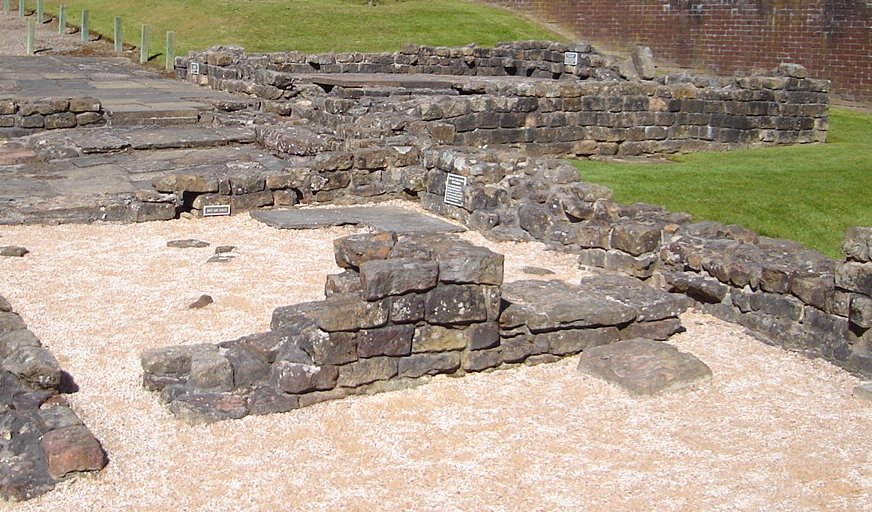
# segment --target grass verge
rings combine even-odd
[[[297,50],[305,52],[350,51],[372,52],[397,50],[405,43],[445,46],[474,43],[491,47],[495,42],[524,39],[563,40],[559,35],[507,11],[461,0],[378,0],[377,6],[369,6],[365,0],[45,0],[46,10],[55,13],[61,4],[67,5],[70,23],[78,24],[82,9],[89,9],[91,30],[112,38],[114,16],[123,16],[123,41],[138,46],[141,26],[148,25],[151,36],[151,54],[163,62],[162,50],[165,32],[175,31],[177,56],[221,44],[242,46],[252,53]]]
[[[671,210],[688,212],[697,220],[710,220],[746,226],[763,235],[795,240],[833,257],[841,257],[841,241],[845,228],[852,226],[872,226],[872,150],[868,147],[872,130],[872,115],[834,108],[830,112],[830,130],[825,144],[762,148],[727,152],[709,152],[676,156],[671,164],[629,164],[589,161],[573,161],[584,180],[603,184],[614,190],[616,200],[624,203],[643,202],[661,205]]]

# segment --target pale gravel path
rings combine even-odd
[[[321,298],[324,275],[334,270],[331,239],[354,231],[346,227],[300,232],[274,230],[243,216],[229,219],[185,220],[146,224],[0,228],[0,245],[21,244],[33,251],[25,259],[0,258],[0,289],[82,387],[70,400],[110,453],[111,463],[102,473],[64,483],[46,496],[24,504],[0,504],[0,510],[435,510],[872,510],[872,456],[868,435],[872,430],[872,406],[849,397],[856,379],[826,363],[808,360],[753,340],[735,327],[694,312],[683,316],[687,331],[673,339],[683,349],[692,351],[712,367],[716,379],[703,389],[652,399],[633,400],[614,388],[575,372],[576,357],[552,364],[436,381],[416,389],[326,403],[285,414],[189,428],[174,419],[152,394],[141,389],[138,354],[146,348],[179,343],[215,342],[266,329],[274,306]],[[580,275],[571,257],[544,252],[539,244],[506,244],[508,279],[526,278],[515,270],[526,264],[549,267],[571,281]],[[204,264],[213,249],[166,249],[166,240],[191,237],[239,246],[238,257],[229,264]],[[217,303],[196,312],[184,307],[201,293],[210,293]]]
[[[33,17],[18,17],[17,2],[11,1],[11,11],[5,14],[0,6],[0,55],[15,55],[19,56],[26,55],[26,32],[27,20]],[[35,48],[38,53],[61,53],[73,51],[82,46],[78,35],[58,35],[57,30],[57,22],[38,25],[35,36]],[[28,6],[29,9],[35,9],[35,2],[31,1]]]

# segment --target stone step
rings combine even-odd
[[[240,144],[253,144],[256,139],[255,128],[240,126],[214,127],[189,126],[149,127],[143,126],[126,128],[108,127],[86,129],[60,130],[36,134],[28,139],[28,146],[45,160],[54,160],[81,157],[87,155],[113,153],[126,150],[142,151],[176,149],[201,149]]]

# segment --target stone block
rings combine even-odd
[[[374,329],[367,329],[360,331],[357,335],[357,355],[361,358],[368,358],[378,356],[406,356],[412,353],[412,339],[416,328],[412,325],[398,325]]]
[[[501,349],[499,347],[491,349],[472,351],[466,351],[461,354],[461,366],[464,371],[471,372],[478,372],[487,369],[496,367],[503,363]]]
[[[0,364],[10,355],[21,348],[28,347],[40,347],[41,343],[31,331],[25,329],[8,332],[5,334],[0,335]]]
[[[77,126],[88,126],[96,124],[101,124],[106,121],[101,114],[97,112],[83,112],[85,113],[76,114],[76,120]]]
[[[836,266],[835,285],[842,289],[872,297],[872,263],[847,262]]]
[[[327,276],[325,286],[325,297],[336,294],[357,293],[362,291],[359,273],[352,270],[347,270],[339,274],[332,274]]]
[[[442,325],[461,324],[486,321],[488,317],[486,303],[482,287],[477,285],[465,285],[441,284],[427,293],[425,305],[425,318],[427,322]]]
[[[341,268],[358,270],[360,265],[366,261],[387,259],[397,240],[395,233],[387,232],[375,234],[353,235],[334,240],[334,252],[337,265]]]
[[[270,366],[262,357],[247,350],[241,346],[237,345],[227,350],[225,357],[231,363],[233,378],[233,388],[251,388],[265,382],[270,374]]]
[[[412,353],[439,352],[457,350],[461,350],[467,348],[470,344],[470,336],[471,332],[466,328],[450,328],[437,325],[429,325],[425,324],[416,328],[412,340]]]
[[[552,354],[560,356],[574,354],[595,346],[616,342],[621,339],[618,328],[614,327],[605,327],[603,328],[575,329],[568,329],[543,333],[536,335],[537,338],[541,338],[548,348],[547,351]]]
[[[848,259],[859,262],[869,262],[872,258],[872,227],[852,227],[847,229],[843,240],[842,249]]]
[[[472,324],[466,328],[467,344],[468,348],[473,351],[487,349],[497,346],[500,342],[499,325],[494,321],[488,321],[490,322]]]
[[[852,294],[850,297],[849,319],[851,323],[862,328],[867,329],[872,328],[872,298],[864,295]]]
[[[391,302],[390,320],[395,323],[412,323],[424,320],[426,295],[424,294],[410,293],[404,295],[392,297]]]
[[[75,114],[68,112],[46,115],[43,123],[46,129],[62,129],[75,127],[77,123],[77,118]]]
[[[700,302],[707,303],[719,303],[724,299],[729,288],[718,281],[693,272],[664,272],[664,277],[667,283],[670,287],[670,291],[682,293]]]
[[[311,358],[312,362],[317,365],[339,365],[357,360],[357,337],[355,332],[336,332],[328,333],[313,325],[309,325],[299,331],[295,338],[291,332],[290,340],[292,345],[300,349]]]
[[[105,465],[105,455],[100,444],[90,431],[83,425],[74,425],[47,432],[43,435],[40,445],[45,455],[48,472],[52,478],[60,479],[72,472],[95,471],[102,469]]]
[[[463,245],[465,246],[451,247],[446,250],[438,252],[439,282],[462,284],[467,283],[493,285],[501,285],[503,282],[504,256],[483,247]]]
[[[32,386],[44,389],[56,389],[61,381],[61,372],[60,365],[52,354],[48,350],[41,347],[23,346],[14,351],[2,361],[2,367],[10,373],[17,376]]]
[[[834,292],[834,280],[832,275],[796,275],[791,282],[791,293],[807,304],[822,309],[824,309],[830,300]]]
[[[247,407],[250,414],[255,415],[262,415],[287,412],[296,409],[300,407],[300,400],[298,396],[281,393],[271,387],[263,386],[255,389],[247,396]]]
[[[325,299],[323,309],[318,318],[318,326],[323,330],[328,332],[345,331],[354,331],[362,329],[380,327],[388,322],[390,311],[390,299],[372,302],[366,301],[358,294],[335,294]]]
[[[240,419],[248,414],[247,401],[244,397],[226,393],[189,393],[178,397],[169,404],[170,411],[180,420],[191,425],[207,424],[230,419]]]
[[[433,375],[445,373],[453,373],[460,368],[461,360],[461,356],[460,352],[448,352],[435,354],[423,353],[401,358],[398,362],[398,374],[400,377],[417,378],[426,375]]]
[[[228,359],[217,351],[200,351],[192,354],[189,382],[195,389],[206,391],[229,391],[234,388],[233,369]]]
[[[400,295],[410,292],[423,292],[435,287],[439,276],[440,265],[433,261],[420,260],[408,258],[394,258],[385,260],[374,260],[366,261],[360,264],[360,282],[364,299],[371,301],[394,295]]]
[[[194,345],[192,346],[175,346],[149,350],[144,352],[141,357],[141,366],[143,370],[143,380],[145,388],[152,391],[158,391],[171,384],[185,384],[190,374],[193,355],[201,351],[218,352],[218,347],[213,345]]]
[[[164,177],[156,178],[151,182],[153,186],[158,192],[167,193],[193,192],[196,193],[217,193],[219,189],[218,179],[213,177],[209,177],[193,175],[172,175]]]
[[[644,396],[696,387],[712,379],[712,373],[708,366],[692,354],[681,352],[675,347],[661,342],[639,338],[593,348],[583,352],[578,367],[579,372],[590,375],[617,385],[634,396]]]
[[[19,126],[22,128],[44,128],[45,116],[38,114],[33,114],[19,117]]]
[[[644,338],[662,341],[666,340],[674,334],[680,331],[682,328],[680,319],[676,318],[669,318],[661,320],[646,322],[634,322],[620,329],[620,339],[625,340],[637,338]]]
[[[329,390],[336,386],[339,373],[338,366],[320,366],[283,360],[273,363],[269,382],[270,386],[287,393],[299,394],[319,390]]]
[[[582,278],[579,284],[585,296],[590,290],[601,294],[614,301],[636,310],[635,320],[639,322],[659,320],[676,317],[686,309],[686,303],[682,298],[647,285],[635,279],[627,277],[602,275]]]
[[[397,376],[398,372],[398,364],[397,359],[388,357],[374,357],[376,358],[362,359],[339,368],[338,386],[348,388],[352,388],[378,381],[387,380]]]

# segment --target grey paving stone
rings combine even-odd
[[[462,228],[441,220],[396,207],[377,206],[370,207],[316,208],[252,211],[252,217],[273,227],[281,229],[313,229],[331,226],[350,225],[362,225],[385,231],[391,231],[399,233],[413,233],[464,232]]]

